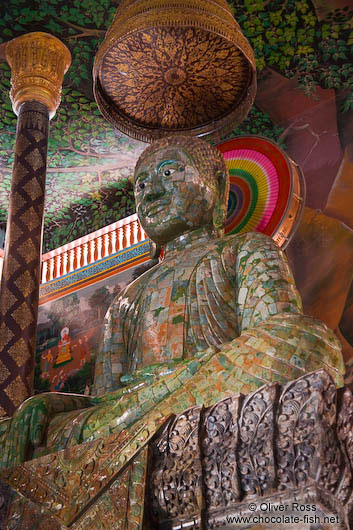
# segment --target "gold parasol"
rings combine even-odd
[[[150,141],[166,134],[187,133],[199,136],[213,134],[214,138],[228,131],[244,119],[254,100],[256,89],[255,63],[253,51],[234,18],[226,0],[127,0],[123,0],[96,56],[93,72],[95,97],[101,113],[112,125],[128,135],[144,141]]]

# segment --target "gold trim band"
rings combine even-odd
[[[10,95],[14,112],[18,115],[20,107],[26,101],[37,101],[45,105],[49,110],[50,119],[54,116],[61,100],[61,90],[63,78],[71,63],[71,55],[67,47],[57,38],[49,34],[41,32],[34,32],[23,35],[8,42],[6,49],[6,58],[12,70]]]

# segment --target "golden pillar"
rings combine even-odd
[[[60,40],[46,33],[36,32],[21,36],[9,42],[6,48],[6,57],[12,72],[10,95],[14,111],[18,116],[14,162],[11,187],[5,245],[5,252],[0,294],[0,416],[12,415],[16,407],[33,393],[33,384],[40,277],[41,251],[49,122],[60,103],[63,77],[71,62],[70,52]]]

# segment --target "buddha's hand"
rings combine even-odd
[[[5,446],[0,458],[0,465],[3,467],[14,465],[24,461],[28,458],[29,450],[37,447],[42,444],[50,418],[58,413],[85,408],[91,406],[91,401],[89,396],[71,394],[55,393],[45,393],[31,397],[21,404],[15,412],[9,424],[5,438]]]
[[[92,397],[91,400],[93,404],[101,404],[110,401],[116,402],[124,396],[138,391],[171,374],[179,367],[189,363],[191,360],[175,359],[161,363],[157,363],[149,365],[139,370],[124,375],[120,378],[120,382],[123,386],[117,390],[109,393],[103,396]]]

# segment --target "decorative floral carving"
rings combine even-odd
[[[335,431],[337,410],[337,391],[335,386],[330,379],[326,380],[326,374],[321,373],[320,378],[321,384],[323,383],[324,389],[321,390],[323,399],[323,409],[321,415],[321,431],[320,464],[320,473],[318,482],[319,486],[333,493],[335,492],[341,476],[344,459],[339,445],[337,442],[337,435]],[[318,374],[312,374],[312,380]]]
[[[246,493],[261,495],[274,486],[275,477],[273,448],[274,412],[274,405],[276,396],[277,384],[268,385],[249,395],[244,402],[239,422],[240,436],[240,444],[238,450],[238,458],[242,488]]]
[[[231,504],[239,500],[240,496],[240,488],[237,465],[236,450],[239,435],[237,422],[241,400],[239,396],[235,396],[223,400],[212,407],[205,413],[201,428],[201,439],[203,478],[205,494],[205,499],[208,510],[217,509]]]
[[[279,430],[279,435],[276,439],[278,469],[279,489],[283,490],[304,485],[310,479],[326,489],[333,492],[340,474],[341,462],[341,455],[334,430],[336,415],[336,389],[328,375],[321,370],[312,374],[308,374],[285,386],[279,404],[279,410],[277,422]]]
[[[157,463],[151,477],[151,494],[154,511],[160,521],[167,519],[189,520],[194,519],[195,523],[191,528],[200,528],[198,522],[200,520],[202,504],[201,473],[201,457],[199,449],[199,431],[201,407],[194,407],[175,417],[164,430],[160,440],[154,447],[154,458]]]
[[[337,420],[337,435],[343,455],[345,465],[335,493],[335,497],[342,502],[347,502],[349,495],[352,495],[353,484],[352,477],[353,448],[353,397],[352,392],[347,386],[341,393],[341,405]],[[349,501],[349,504],[352,504],[352,496]]]
[[[31,498],[32,502],[17,496],[11,507],[10,530],[65,530],[67,522],[73,530],[118,529],[128,524],[131,529],[173,528],[213,529],[224,528],[225,517],[247,513],[249,494],[255,502],[289,504],[293,499],[302,503],[316,503],[325,515],[339,514],[341,529],[349,529],[353,504],[352,464],[353,460],[353,396],[348,387],[338,393],[329,375],[321,370],[302,377],[282,387],[277,383],[266,385],[245,397],[240,395],[230,396],[209,408],[193,407],[168,421],[150,445],[149,477],[147,484],[150,512],[143,518],[147,462],[147,444],[132,460],[126,459],[124,468],[119,460],[119,451],[126,442],[123,434],[76,447],[26,463],[9,471],[8,478],[14,488]],[[30,520],[36,520],[36,526],[31,525]],[[6,469],[0,472],[5,479]],[[145,436],[141,431],[135,436]]]
[[[279,490],[283,490],[295,487],[299,484],[304,483],[307,477],[307,463],[309,456],[314,454],[315,448],[311,445],[306,444],[306,451],[304,451],[303,439],[310,440],[311,429],[315,423],[316,417],[313,418],[313,412],[311,409],[314,405],[313,397],[310,390],[310,382],[307,377],[302,377],[295,381],[287,384],[284,388],[279,403],[279,410],[277,420],[279,435],[276,441],[277,454]]]

